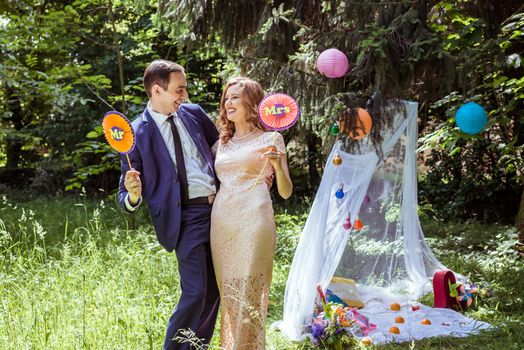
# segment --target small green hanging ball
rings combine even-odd
[[[331,135],[337,135],[340,131],[338,124],[338,123],[335,122],[330,128],[329,133]]]

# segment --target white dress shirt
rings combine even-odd
[[[216,188],[215,179],[212,171],[199,152],[192,138],[176,112],[175,111],[173,120],[179,133],[183,150],[186,171],[188,184],[188,195],[189,199],[200,197],[205,197],[216,193]],[[174,167],[176,168],[176,157],[172,131],[170,123],[167,120],[168,116],[159,113],[152,110],[150,101],[147,106],[147,109],[159,130],[166,145]],[[130,211],[134,211],[141,204],[141,198],[137,205],[133,206],[129,203],[129,193],[125,199],[126,208]]]

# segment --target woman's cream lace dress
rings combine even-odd
[[[263,177],[274,170],[269,162],[264,173],[254,191],[250,191],[266,161],[261,157],[266,147],[273,144],[273,132],[266,132],[251,139],[236,142],[232,140],[225,144],[218,144],[215,162],[215,170],[221,185],[214,203],[211,218],[211,245],[213,261],[221,297],[221,347],[227,350],[265,349],[265,323],[268,304],[268,297],[272,274],[272,265],[275,249],[276,228],[270,194]],[[282,136],[277,133],[275,145],[279,151],[286,152]]]

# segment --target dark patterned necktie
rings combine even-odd
[[[176,162],[177,171],[180,182],[180,186],[182,201],[182,203],[186,203],[189,201],[188,192],[188,186],[187,175],[185,165],[182,145],[179,133],[177,128],[174,122],[174,116],[169,116],[167,119],[171,126],[171,130],[173,135],[174,145],[175,150]]]

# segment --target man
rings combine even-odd
[[[182,294],[167,326],[164,349],[189,349],[189,343],[182,344],[173,340],[179,330],[190,329],[208,345],[212,336],[219,305],[219,295],[211,258],[209,239],[211,209],[217,187],[213,164],[214,160],[211,148],[218,139],[217,129],[200,106],[193,104],[181,104],[188,98],[186,76],[183,68],[178,64],[164,60],[155,60],[145,69],[144,86],[150,101],[145,110],[132,124],[136,140],[135,148],[129,155],[133,169],[129,169],[126,161],[122,161],[122,175],[120,179],[118,198],[120,204],[127,212],[135,212],[143,199],[147,202],[158,240],[167,251],[176,251]]]

